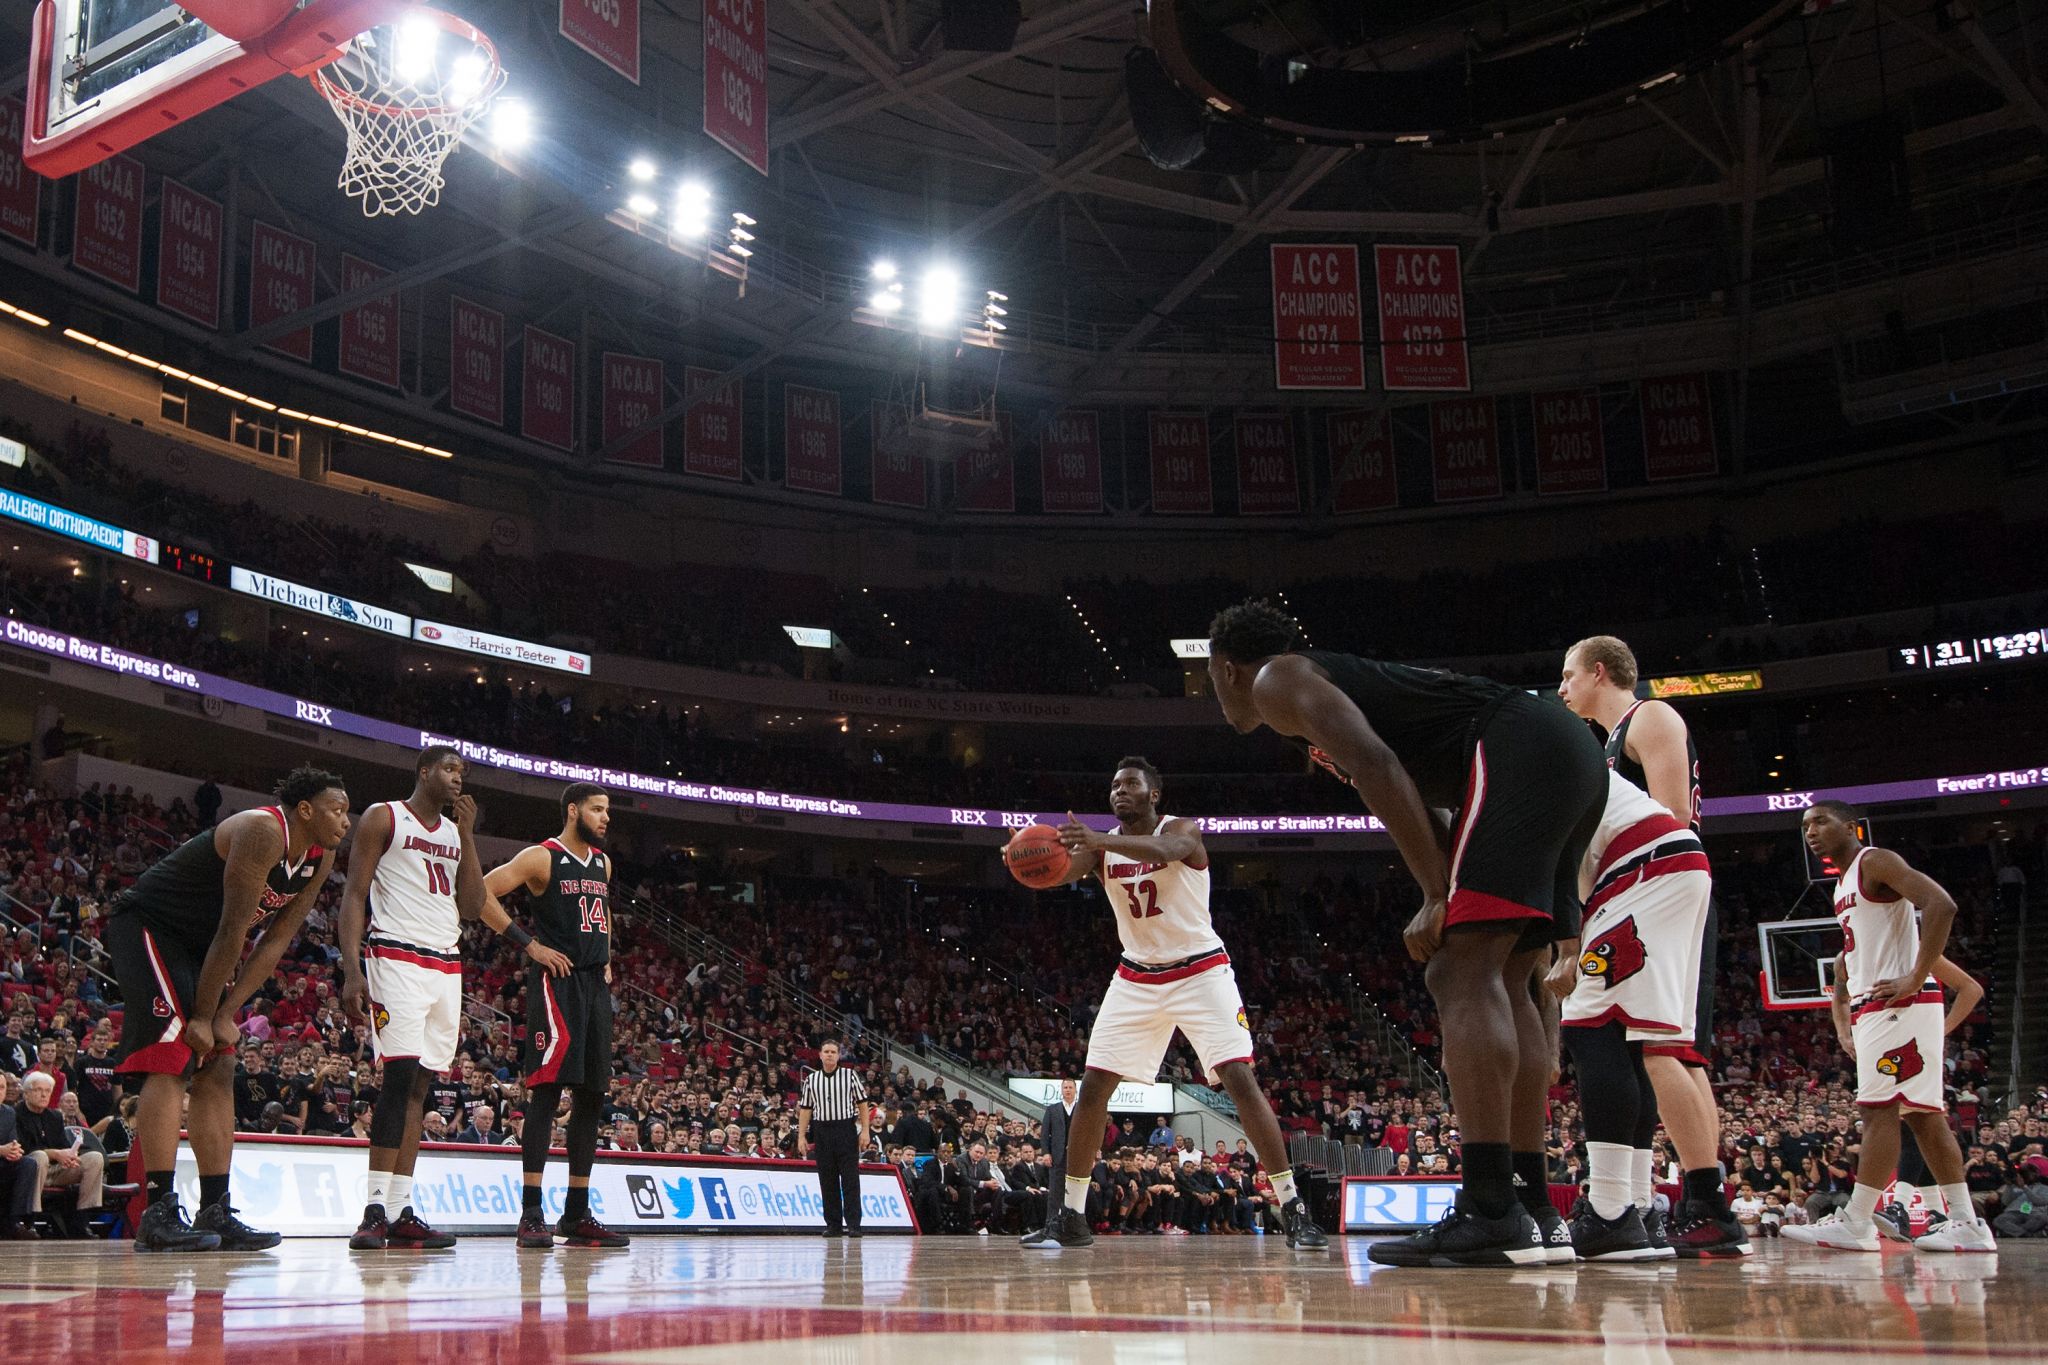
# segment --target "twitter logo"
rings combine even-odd
[[[687,1175],[673,1182],[663,1181],[662,1187],[677,1219],[688,1220],[694,1212],[696,1199],[693,1182]]]
[[[277,1164],[266,1162],[258,1166],[254,1175],[237,1181],[233,1193],[237,1210],[257,1218],[265,1217],[279,1208],[282,1199],[284,1184],[284,1168]]]

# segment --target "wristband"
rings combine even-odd
[[[509,923],[503,935],[517,947],[523,950],[533,942],[533,936],[516,922]]]

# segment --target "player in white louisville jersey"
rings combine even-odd
[[[462,921],[479,916],[485,893],[475,840],[476,802],[462,792],[466,764],[454,748],[436,744],[421,751],[414,792],[404,801],[371,806],[355,831],[338,933],[344,971],[343,1004],[351,1019],[368,1022],[384,1076],[370,1126],[368,1202],[352,1250],[452,1248],[455,1238],[430,1227],[411,1208],[411,1187],[432,1076],[452,1068],[460,1027],[463,993],[458,943]]]
[[[1901,1110],[1949,1207],[1949,1221],[1914,1242],[1919,1249],[1942,1252],[1994,1252],[1992,1233],[1978,1218],[1968,1190],[1962,1154],[1946,1123],[1943,1087],[1944,1010],[1941,984],[1934,978],[1957,908],[1945,889],[1891,851],[1863,846],[1857,832],[1858,812],[1838,801],[1819,801],[1806,811],[1801,825],[1809,848],[1841,870],[1834,897],[1834,913],[1844,932],[1844,949],[1836,964],[1832,1008],[1838,1036],[1856,1063],[1863,1134],[1855,1188],[1847,1207],[1809,1226],[1783,1228],[1783,1239],[1843,1250],[1879,1251],[1880,1226],[1890,1235],[1893,1227],[1873,1216],[1899,1159]]]
[[[1190,1040],[1211,1083],[1224,1088],[1272,1181],[1289,1246],[1319,1248],[1328,1244],[1296,1190],[1283,1135],[1251,1069],[1253,1042],[1228,955],[1211,922],[1209,862],[1198,821],[1161,814],[1161,775],[1144,757],[1121,758],[1109,791],[1117,832],[1101,834],[1070,818],[1058,831],[1072,858],[1071,877],[1100,874],[1124,952],[1091,1030],[1084,1078],[1069,1124],[1064,1207],[1051,1215],[1045,1228],[1023,1239],[1030,1246],[1086,1246],[1094,1240],[1084,1213],[1088,1184],[1100,1151],[1110,1100],[1121,1080],[1153,1083],[1177,1028]]]

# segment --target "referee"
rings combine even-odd
[[[866,1148],[869,1134],[865,1087],[853,1070],[840,1067],[840,1047],[836,1040],[827,1039],[819,1047],[820,1068],[807,1073],[803,1079],[798,1119],[798,1149],[811,1151],[820,1180],[826,1238],[861,1237],[859,1154]],[[814,1147],[809,1135],[814,1122],[818,1133]]]

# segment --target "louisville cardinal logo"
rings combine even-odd
[[[1907,1081],[1921,1074],[1925,1065],[1916,1040],[1912,1040],[1900,1047],[1883,1054],[1876,1063],[1876,1069],[1882,1074],[1901,1082]]]
[[[379,1003],[371,1001],[371,1012],[374,1026],[379,1032],[389,1027],[390,1021],[389,1011]]]
[[[1646,953],[1632,915],[1609,929],[1585,947],[1580,958],[1581,970],[1585,975],[1600,978],[1606,987],[1611,988],[1639,973],[1646,964]]]
[[[1248,1030],[1248,1020],[1246,1012],[1242,1007],[1236,1013],[1236,1023],[1239,1028]]]

